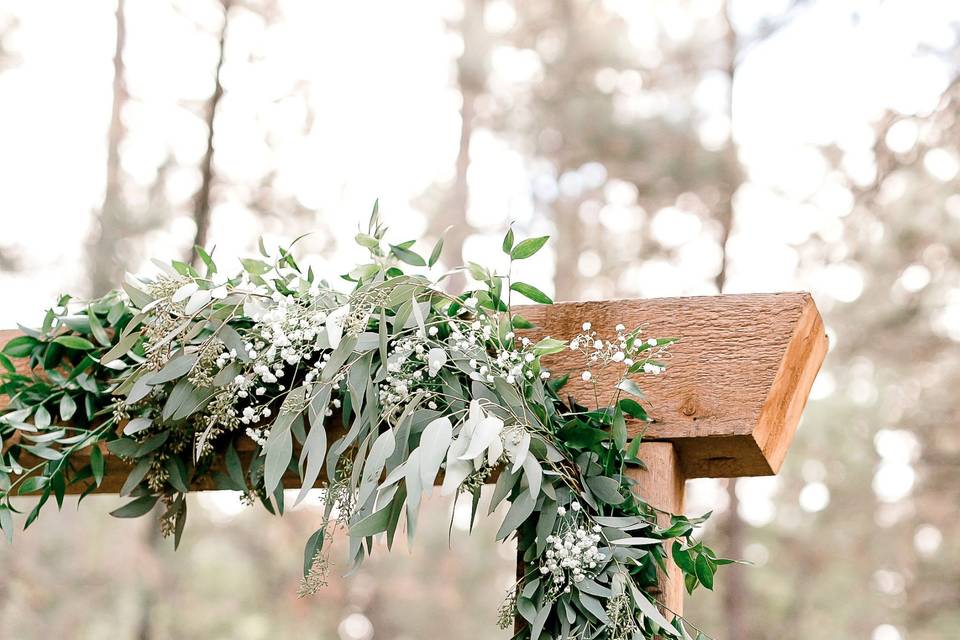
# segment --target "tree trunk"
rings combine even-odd
[[[733,84],[737,67],[738,43],[737,34],[730,20],[730,0],[726,0],[723,7],[724,35],[727,56],[725,68],[728,84],[728,113],[731,123],[731,133],[724,150],[724,169],[727,174],[721,185],[721,194],[718,205],[717,218],[720,223],[721,266],[715,280],[718,293],[723,293],[726,287],[729,263],[728,242],[734,227],[734,210],[733,199],[743,179],[735,142],[733,138],[732,125]],[[749,599],[744,574],[737,565],[731,565],[726,575],[723,595],[725,620],[728,640],[742,640],[748,637],[747,624],[744,605]],[[728,508],[719,526],[727,541],[727,557],[743,558],[744,544],[744,524],[739,515],[739,500],[736,490],[738,480],[732,477],[727,484]]]
[[[119,279],[121,262],[117,252],[118,245],[124,234],[126,210],[123,193],[120,147],[125,135],[125,128],[122,121],[122,110],[129,97],[125,82],[125,69],[122,57],[126,39],[125,18],[125,0],[118,0],[115,15],[116,35],[113,61],[114,67],[111,116],[108,132],[106,180],[104,197],[99,214],[95,219],[94,226],[89,243],[89,293],[94,296],[103,294],[114,286]]]
[[[194,218],[196,229],[193,243],[190,250],[190,262],[197,266],[199,259],[196,247],[205,247],[207,243],[211,216],[211,194],[214,177],[213,163],[214,147],[214,126],[219,105],[223,96],[222,73],[224,59],[226,35],[229,19],[229,11],[233,0],[222,0],[223,10],[223,21],[219,36],[218,59],[214,76],[214,89],[206,105],[205,112],[207,131],[207,140],[206,149],[201,162],[201,184],[194,198]]]
[[[486,87],[487,45],[484,21],[485,0],[465,0],[463,16],[458,26],[463,42],[463,51],[457,62],[457,83],[462,98],[460,134],[454,182],[446,198],[442,213],[434,218],[430,231],[438,235],[450,226],[444,241],[445,251],[458,266],[464,262],[463,250],[465,242],[473,230],[467,219],[469,200],[468,170],[470,163],[471,140],[475,125],[477,99],[484,93]],[[458,292],[464,287],[465,277],[461,272],[448,279],[448,290]]]

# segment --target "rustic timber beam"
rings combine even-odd
[[[590,322],[601,338],[611,337],[617,324],[642,327],[647,337],[678,337],[666,375],[643,378],[644,402],[655,422],[629,424],[631,434],[644,433],[645,441],[639,453],[647,468],[633,473],[643,498],[669,518],[670,513],[683,513],[685,479],[699,477],[733,477],[777,474],[795,433],[810,390],[828,348],[822,318],[808,293],[780,293],[573,303],[519,308],[518,312],[537,326],[526,332],[527,336],[567,339],[581,332],[581,324]],[[573,374],[565,391],[586,405],[611,404],[611,397],[595,397],[595,390],[612,389],[620,372],[619,368],[593,369],[594,381],[585,383],[575,374],[585,368],[580,351],[563,351],[544,360],[555,372]],[[679,569],[670,560],[660,580],[659,599],[667,614],[682,614],[684,587]],[[130,469],[119,459],[105,455],[105,476],[97,492],[118,493]],[[237,451],[246,462],[256,452],[254,442],[242,437],[236,440]],[[212,474],[207,473],[192,489],[205,490],[216,488]],[[285,487],[299,488],[301,479],[289,471],[282,481]],[[17,335],[18,331],[0,331],[0,348]],[[68,486],[67,493],[79,493],[88,487],[89,480]],[[338,438],[339,420],[327,425],[331,439]],[[76,454],[78,468],[86,464],[89,454]],[[15,442],[16,435],[4,443],[5,449]],[[0,396],[0,409],[9,401]],[[26,362],[19,361],[16,366],[26,369]]]
[[[658,377],[645,377],[641,383],[654,424],[633,424],[634,432],[644,430],[646,440],[671,441],[677,446],[682,471],[687,478],[773,475],[779,470],[795,432],[812,385],[828,348],[822,320],[810,293],[774,293],[573,303],[528,308],[520,311],[540,328],[532,333],[560,338],[578,333],[582,322],[590,322],[601,336],[620,322],[628,327],[641,326],[650,337],[677,337],[681,340],[670,348],[673,355],[666,373]],[[582,355],[569,351],[554,356],[547,362],[558,372],[582,370]],[[572,375],[568,391],[586,404],[592,404],[593,386]],[[600,390],[612,388],[617,371],[593,371]]]
[[[659,377],[647,376],[641,381],[653,423],[632,423],[631,432],[643,432],[647,441],[666,441],[674,445],[682,478],[774,475],[779,469],[795,432],[810,389],[827,351],[827,341],[822,320],[810,293],[777,293],[591,302],[519,307],[518,312],[536,325],[528,335],[568,338],[580,332],[582,322],[590,322],[601,336],[612,335],[615,324],[643,327],[645,335],[653,337],[678,337],[667,372]],[[576,372],[584,368],[580,352],[566,351],[546,359],[547,365],[557,372]],[[127,467],[110,458],[101,491],[116,491],[125,479]],[[593,386],[574,375],[565,390],[585,404],[595,404]],[[611,389],[619,372],[613,368],[594,372],[598,390]],[[20,332],[0,331],[0,348]],[[299,486],[296,477],[289,477],[289,486]],[[8,399],[0,397],[0,408]]]

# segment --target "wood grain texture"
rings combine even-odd
[[[673,347],[668,370],[660,376],[644,376],[640,380],[654,424],[632,424],[633,432],[645,429],[646,439],[675,442],[686,478],[772,475],[779,469],[796,429],[811,386],[826,353],[827,341],[817,307],[809,293],[777,293],[572,303],[522,308],[520,313],[538,325],[529,334],[567,339],[581,332],[581,324],[589,321],[601,337],[611,337],[618,322],[630,328],[642,326],[647,337],[680,337]],[[584,404],[595,405],[593,381],[601,391],[612,389],[620,370],[613,368],[594,372],[594,380],[587,384],[578,377],[584,366],[582,353],[567,350],[547,360],[554,374],[572,373],[567,390]],[[600,404],[611,403],[612,393],[600,393]]]
[[[646,470],[630,471],[639,484],[637,490],[644,500],[656,508],[665,511],[659,517],[661,526],[667,526],[670,522],[670,514],[682,514],[684,509],[685,481],[676,447],[670,442],[650,442],[642,444],[640,456],[646,465]],[[665,614],[671,619],[672,614],[683,615],[683,601],[685,592],[682,573],[672,560],[667,560],[667,572],[660,572],[660,591],[658,598],[666,608]]]
[[[615,325],[642,326],[647,337],[679,337],[666,373],[658,377],[646,376],[640,379],[654,423],[629,425],[633,434],[643,429],[647,440],[673,442],[684,477],[733,477],[777,473],[794,434],[811,386],[828,348],[822,321],[811,296],[805,293],[783,293],[571,303],[519,308],[519,312],[538,326],[527,334],[567,339],[579,333],[582,323],[589,321],[602,336],[613,334]],[[557,376],[569,371],[572,379],[566,390],[585,404],[595,404],[593,386],[578,379],[584,365],[578,352],[566,351],[548,358],[547,364]],[[611,390],[619,372],[612,368],[594,372],[598,390]],[[103,491],[122,485],[123,477],[115,479],[108,473],[123,463],[109,460]],[[19,331],[0,331],[0,348]],[[600,397],[601,404],[611,402],[612,394]],[[8,400],[0,396],[0,409]]]

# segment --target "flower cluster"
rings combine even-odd
[[[645,352],[663,346],[656,338],[641,340],[639,328],[627,333],[624,324],[617,324],[615,328],[615,339],[605,340],[600,338],[590,322],[584,322],[581,328],[582,332],[569,341],[569,350],[583,353],[587,366],[580,376],[585,382],[592,379],[591,367],[604,366],[615,363],[621,364],[628,368],[640,361],[644,373],[658,375],[664,371],[664,367],[651,361]],[[658,349],[657,356],[662,353]]]
[[[561,592],[570,593],[572,585],[579,583],[597,571],[598,565],[605,559],[605,555],[599,551],[597,545],[601,539],[599,525],[589,529],[583,526],[580,516],[580,504],[574,501],[571,505],[572,516],[567,516],[567,510],[562,506],[558,508],[559,523],[556,533],[545,538],[548,546],[540,565],[540,573],[545,576],[549,575],[552,582],[551,591],[555,595]]]
[[[447,353],[442,349],[429,343],[421,330],[414,335],[408,335],[393,341],[389,345],[386,377],[379,387],[379,398],[387,414],[394,414],[403,408],[416,395],[426,398],[428,407],[433,410],[438,408],[435,395],[440,384],[439,375],[440,371],[447,361]],[[427,336],[436,337],[439,330],[435,325],[426,330]]]
[[[473,371],[471,378],[480,382],[491,383],[498,377],[513,385],[524,379],[531,380],[539,373],[535,365],[536,358],[530,349],[532,342],[527,336],[518,339],[513,331],[506,332],[501,340],[494,322],[490,316],[481,312],[471,321],[460,321],[452,331],[449,342],[451,347],[459,353],[469,356],[468,364]],[[539,374],[544,379],[549,377],[549,372],[543,371]]]
[[[311,305],[293,297],[274,292],[271,297],[275,304],[258,314],[259,321],[249,333],[243,345],[245,360],[250,363],[247,374],[238,374],[233,381],[239,398],[245,400],[245,405],[241,410],[240,422],[248,426],[246,434],[260,444],[264,445],[270,430],[267,426],[259,427],[255,425],[273,414],[269,404],[273,397],[286,391],[293,380],[301,377],[308,388],[319,378],[330,359],[331,349],[342,337],[342,321],[350,309],[343,307],[331,311]],[[220,355],[222,364],[226,365],[238,358],[235,349]],[[334,400],[335,406],[339,406],[339,400]]]

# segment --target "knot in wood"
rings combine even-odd
[[[682,414],[686,416],[691,417],[695,415],[697,411],[697,407],[694,398],[689,397],[685,399],[680,408]]]

